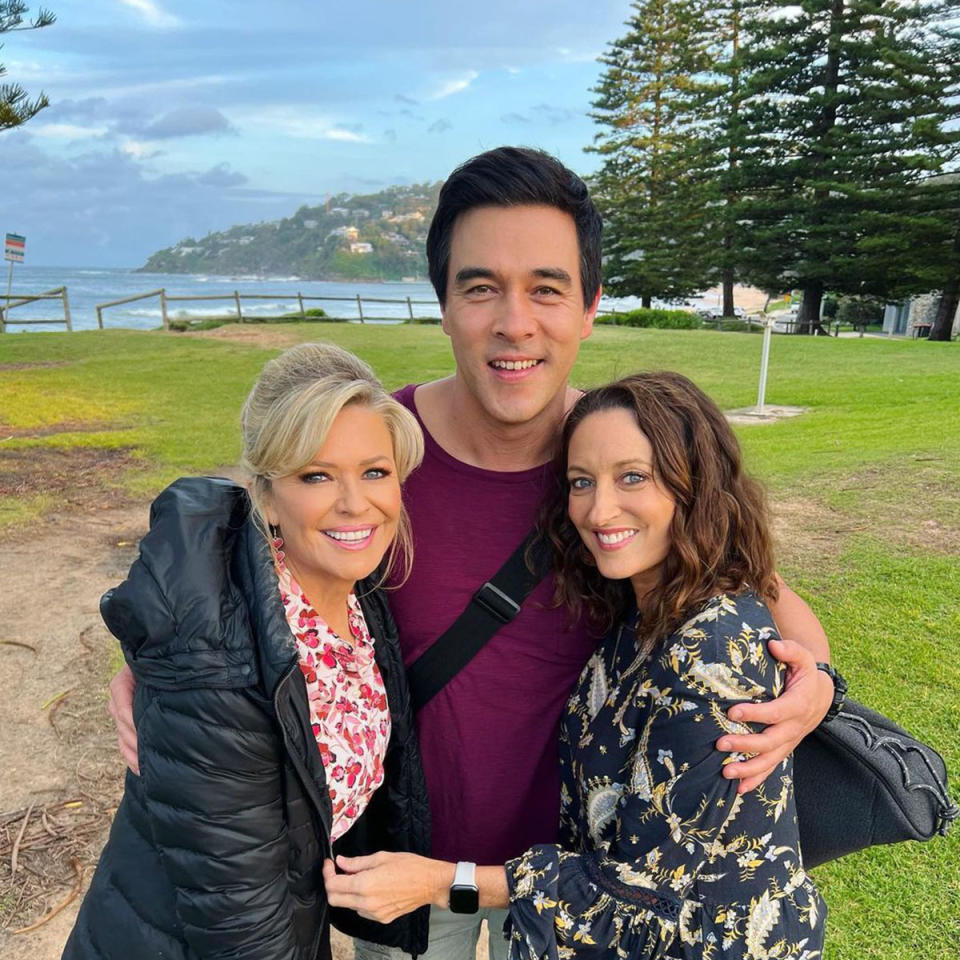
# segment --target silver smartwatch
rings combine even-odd
[[[479,893],[476,881],[476,864],[469,862],[457,862],[455,874],[450,890],[449,899],[449,908],[451,912],[461,914],[476,914],[479,909]]]

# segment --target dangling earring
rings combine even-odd
[[[284,555],[282,551],[284,542],[280,533],[279,525],[269,524],[269,530],[271,538],[271,544],[276,554],[277,558],[281,563],[284,559]]]

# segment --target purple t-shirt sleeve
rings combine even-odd
[[[571,622],[566,610],[551,608],[553,584],[550,578],[535,589],[514,621],[500,629],[475,658],[424,707],[417,719],[432,815],[434,855],[443,859],[501,864],[538,842],[557,841],[559,801],[557,723],[572,686],[596,643],[584,626]],[[411,663],[453,623],[478,587],[495,573],[532,528],[538,506],[553,477],[550,464],[519,472],[488,471],[465,464],[448,455],[425,430],[426,448],[424,462],[405,483],[404,498],[413,525],[414,568],[406,583],[389,593],[406,664]],[[397,398],[416,414],[413,385],[396,393]]]

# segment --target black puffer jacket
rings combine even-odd
[[[293,638],[286,622],[268,547],[250,519],[245,491],[226,481],[196,478],[177,481],[153,503],[150,528],[127,580],[104,596],[100,608],[138,680],[134,710],[139,735],[140,777],[127,773],[125,793],[98,867],[63,956],[68,959],[167,960],[313,960],[327,953],[328,909],[320,869],[330,850],[331,809],[320,755],[310,728],[307,698]],[[392,714],[392,734],[385,762],[386,781],[359,820],[338,843],[337,852],[357,854],[383,849],[429,853],[429,820],[426,793],[395,627],[382,595],[375,590],[361,597]],[[422,909],[385,927],[336,910],[336,925],[348,933],[422,954],[427,944],[427,910]]]

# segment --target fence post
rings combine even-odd
[[[6,324],[5,319],[5,307],[0,307],[0,334],[5,333],[5,328]]]
[[[306,316],[302,294],[299,290],[297,296],[298,298],[301,317],[304,322],[307,318]]]
[[[243,319],[241,309],[241,305],[239,293],[236,289],[234,292],[234,297],[236,305],[237,315],[237,319],[239,323],[243,323]]]
[[[356,298],[358,309],[359,318],[361,323],[364,323],[364,318],[361,297],[357,293]]]
[[[165,288],[160,289],[160,300],[162,324],[164,330],[169,331],[169,322],[167,308],[167,302]]]
[[[414,319],[414,315],[412,307],[411,298],[407,295],[406,300],[408,310],[409,320],[412,322]]]
[[[72,324],[67,287],[64,285],[61,289],[61,293],[66,327],[68,332],[72,332]]]

